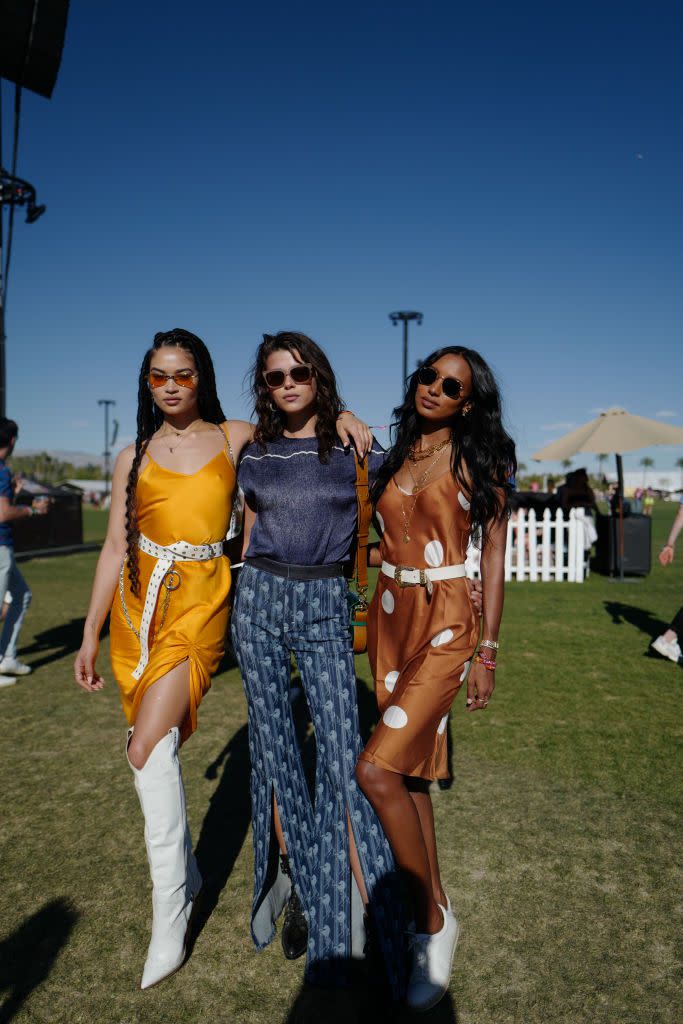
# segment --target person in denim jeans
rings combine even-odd
[[[17,676],[30,674],[31,668],[17,659],[17,643],[25,615],[31,600],[31,592],[15,561],[11,523],[16,520],[23,519],[36,514],[45,514],[48,509],[47,499],[35,499],[31,506],[14,505],[14,488],[11,474],[5,462],[14,449],[18,434],[18,426],[14,421],[0,416],[0,595],[10,594],[11,598],[0,640],[0,688],[15,684]]]

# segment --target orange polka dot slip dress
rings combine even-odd
[[[394,579],[380,571],[368,617],[368,651],[381,719],[360,758],[392,771],[429,780],[448,777],[446,724],[451,705],[463,681],[478,640],[478,619],[472,607],[465,577],[435,580],[431,586],[403,585],[400,571]],[[384,562],[400,568],[431,569],[464,564],[470,532],[469,501],[449,471],[423,487],[416,496],[405,494],[392,477],[377,505],[376,519],[382,535],[380,552]],[[416,503],[408,524],[409,541],[405,542],[405,511],[409,512]]]
[[[190,666],[190,704],[188,716],[181,729],[181,739],[186,739],[197,727],[197,710],[223,655],[228,619],[231,573],[229,560],[222,554],[222,543],[229,526],[236,475],[227,446],[195,473],[185,474],[166,469],[149,457],[139,475],[137,487],[138,526],[142,538],[149,538],[161,551],[174,547],[178,554],[171,571],[162,576],[176,589],[169,589],[159,580],[156,599],[150,602],[150,592],[154,597],[154,576],[160,576],[165,566],[154,547],[139,550],[140,596],[132,594],[127,572],[122,573],[121,584],[114,597],[110,620],[111,662],[128,724],[134,724],[142,698],[149,687],[186,659]],[[140,632],[148,636],[148,652],[145,660],[141,655]]]

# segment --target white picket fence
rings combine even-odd
[[[586,537],[590,538],[592,527],[587,523],[584,509],[571,509],[566,519],[560,509],[554,515],[547,509],[539,518],[534,510],[519,509],[508,522],[505,562],[505,580],[554,581],[583,582],[588,574],[588,554]],[[467,571],[469,576],[478,576],[480,550],[474,545],[469,546],[467,556]]]

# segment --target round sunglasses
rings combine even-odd
[[[294,384],[305,384],[311,382],[313,375],[313,368],[312,364],[306,363],[301,363],[293,366],[287,371],[280,369],[275,369],[263,372],[263,377],[268,388],[275,390],[281,388],[285,383],[288,376]]]
[[[426,366],[420,368],[417,372],[417,377],[419,384],[429,387],[441,379],[443,392],[449,399],[456,400],[461,396],[464,389],[463,383],[456,378],[440,376],[434,367]]]

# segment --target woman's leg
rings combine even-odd
[[[290,653],[284,643],[284,601],[282,592],[285,580],[247,566],[242,572],[237,590],[232,621],[233,645],[242,676],[248,709],[251,770],[252,822],[254,850],[254,897],[252,911],[252,935],[257,948],[267,945],[274,935],[275,922],[289,896],[291,884],[281,870],[272,878],[271,842],[273,831],[281,852],[286,852],[291,875],[306,913],[314,902],[311,880],[315,874],[311,864],[310,851],[314,829],[312,808],[304,773],[290,701]]]
[[[376,811],[394,853],[396,860],[408,879],[414,906],[416,932],[424,934],[434,934],[442,928],[443,916],[433,893],[432,869],[420,815],[416,803],[408,789],[402,775],[387,770],[362,759],[356,766],[356,776],[360,787]]]
[[[315,810],[316,840],[319,846],[317,872],[321,880],[318,922],[310,934],[311,980],[334,986],[345,984],[345,961],[361,952],[357,942],[362,932],[361,920],[352,914],[353,895],[350,865],[362,897],[366,900],[378,952],[384,960],[385,971],[394,999],[402,999],[405,991],[405,921],[402,894],[391,849],[373,809],[357,785],[354,770],[361,746],[358,716],[354,659],[348,643],[348,629],[340,614],[339,637],[303,645],[295,651],[315,730],[317,755]],[[325,608],[325,593],[319,603]]]
[[[406,785],[417,810],[429,862],[433,897],[436,902],[442,906],[446,906],[447,901],[441,880],[437,849],[433,808],[429,788],[430,784],[427,780],[406,778]]]
[[[143,696],[134,726],[130,731],[127,753],[145,822],[145,839],[153,889],[153,921],[152,934],[141,983],[142,988],[150,988],[178,969],[185,959],[185,941],[193,901],[202,884],[194,858],[186,813],[185,796],[178,754],[180,730],[189,710],[190,692],[190,663],[185,661],[151,685]]]
[[[190,701],[190,663],[186,660],[178,665],[148,688],[143,697],[134,724],[134,730],[127,749],[129,763],[135,769],[142,769],[155,746],[174,727],[180,729],[189,711]]]

